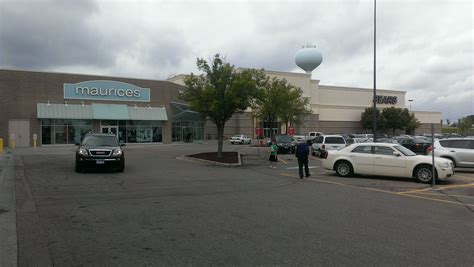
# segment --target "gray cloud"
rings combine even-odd
[[[270,70],[303,72],[294,64],[294,56],[301,46],[308,43],[316,44],[323,55],[323,64],[313,72],[313,79],[321,79],[321,84],[372,88],[373,48],[373,16],[372,1],[348,1],[256,2],[224,1],[220,2],[128,1],[64,1],[42,0],[32,2],[0,0],[0,67],[6,67],[88,73],[142,78],[165,79],[171,74],[196,72],[195,58],[208,58],[217,53],[226,55],[229,62],[239,67],[265,68]],[[441,110],[444,118],[464,116],[473,113],[473,90],[472,81],[474,50],[473,52],[472,1],[382,0],[377,2],[377,88],[407,90],[407,98],[414,98],[413,109],[418,110]]]

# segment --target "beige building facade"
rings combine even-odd
[[[272,78],[284,79],[294,86],[300,87],[303,91],[303,97],[308,97],[310,100],[310,107],[313,113],[305,117],[302,123],[294,125],[296,134],[304,135],[311,131],[317,131],[325,133],[366,133],[367,131],[360,126],[361,115],[365,108],[372,107],[373,89],[369,88],[358,88],[321,85],[319,80],[312,80],[310,74],[273,71],[265,70],[265,74]],[[252,118],[250,110],[240,114],[236,114],[226,125],[225,135],[230,136],[234,134],[247,134],[255,137],[254,131],[255,127],[261,127],[266,128],[264,124]],[[400,108],[405,108],[406,98],[406,91],[398,90],[377,89],[377,107],[382,108],[394,106]],[[441,112],[421,111],[413,111],[416,117],[421,123],[421,127],[415,130],[416,134],[430,133],[431,123],[435,124],[435,132],[441,132]],[[184,79],[187,75],[177,75],[167,80],[184,86]],[[215,128],[212,123],[207,123],[208,134],[214,137],[216,133]],[[278,132],[284,131],[284,127],[280,125]]]

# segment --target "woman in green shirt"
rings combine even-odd
[[[277,146],[275,141],[273,139],[270,149],[270,155],[269,159],[270,163],[271,163],[270,168],[276,168],[276,165],[278,160],[277,156],[278,146]]]

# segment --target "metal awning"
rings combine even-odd
[[[128,113],[130,117],[130,120],[150,120],[167,121],[167,116],[166,109],[163,107],[158,108],[150,107],[128,107]]]
[[[129,117],[128,110],[126,105],[110,104],[94,104],[93,102],[92,107],[92,118],[94,119],[111,120],[129,120]]]
[[[188,110],[175,115],[173,118],[173,120],[177,121],[188,120],[202,120],[200,113]]]
[[[109,120],[141,120],[164,121],[168,121],[166,110],[164,107],[132,107],[124,105],[112,104],[99,104],[85,105],[63,104],[53,104],[37,103],[37,118],[42,119],[86,119]]]
[[[37,117],[47,119],[92,119],[92,107],[89,105],[54,104],[53,104],[37,103]]]

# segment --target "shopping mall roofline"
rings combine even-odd
[[[350,87],[333,85],[321,85],[320,83],[319,88],[320,89],[337,90],[344,89],[342,90],[358,91],[362,91],[373,90],[373,88],[354,87]],[[376,88],[377,91],[380,92],[394,92],[406,94],[406,91],[398,90],[384,89],[380,88]]]
[[[49,74],[70,75],[75,75],[93,77],[97,77],[103,79],[103,78],[122,79],[136,80],[147,81],[156,81],[172,83],[173,82],[166,80],[168,79],[161,79],[141,78],[137,77],[117,76],[112,76],[105,74],[104,75],[100,74],[77,73],[70,72],[66,72],[44,71],[32,70],[26,69],[4,68],[0,68],[0,71],[10,71],[25,72],[34,73]]]

